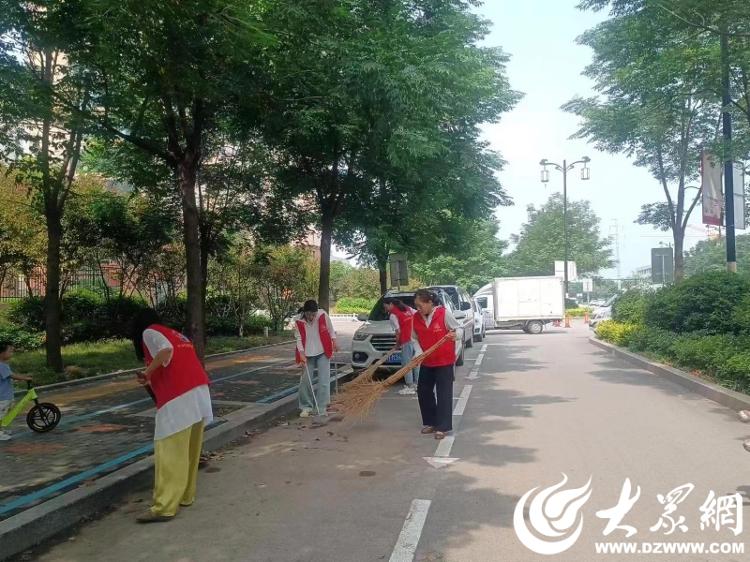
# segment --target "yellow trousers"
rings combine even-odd
[[[155,466],[155,479],[152,512],[157,515],[168,516],[175,516],[180,506],[190,506],[195,499],[198,467],[203,442],[204,422],[201,421],[184,430],[165,438],[154,442]]]

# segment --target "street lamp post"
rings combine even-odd
[[[569,164],[564,159],[562,165],[543,159],[539,162],[542,167],[541,176],[542,183],[549,183],[549,172],[546,166],[550,166],[554,169],[562,173],[563,177],[563,222],[564,244],[564,287],[566,299],[568,298],[569,280],[568,264],[569,258],[569,243],[567,219],[567,172],[575,168],[576,165],[582,164],[581,175],[582,180],[590,180],[590,168],[587,167],[591,159],[585,155],[582,159]]]

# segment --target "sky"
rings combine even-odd
[[[578,169],[568,173],[568,200],[588,200],[601,220],[602,235],[618,235],[619,244],[613,244],[613,256],[619,249],[620,265],[602,273],[609,278],[631,276],[635,269],[650,264],[650,248],[671,242],[671,233],[663,233],[634,223],[642,204],[663,200],[663,193],[659,184],[645,169],[636,167],[628,157],[599,152],[584,140],[573,140],[569,138],[578,128],[578,117],[561,111],[560,106],[575,96],[587,97],[594,94],[592,81],[580,74],[591,60],[591,49],[576,43],[577,37],[607,17],[606,13],[583,12],[577,9],[578,0],[487,0],[478,12],[493,23],[492,31],[485,43],[491,46],[499,46],[511,56],[507,71],[512,88],[524,93],[524,97],[511,112],[504,115],[499,123],[485,126],[485,135],[493,148],[501,153],[507,164],[499,175],[502,184],[515,203],[512,207],[498,209],[496,215],[500,223],[500,238],[505,239],[518,232],[527,215],[528,204],[541,205],[553,193],[562,190],[562,175],[550,170],[550,183],[541,184],[539,161],[543,158],[556,162],[579,160],[584,155],[590,156],[591,180],[581,181]],[[706,237],[705,227],[700,224],[700,208],[696,208],[686,235],[686,249]]]

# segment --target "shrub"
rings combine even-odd
[[[638,325],[621,323],[611,320],[607,320],[599,324],[596,329],[596,333],[599,338],[619,346],[627,346],[631,339],[640,327]]]
[[[147,306],[145,302],[131,297],[116,297],[108,301],[101,294],[88,290],[76,290],[65,294],[62,300],[62,334],[64,343],[91,341],[110,338],[126,338],[130,336],[130,321],[137,312]],[[9,319],[15,327],[31,332],[45,331],[44,297],[30,297],[14,303],[8,315]]]
[[[674,343],[676,335],[667,331],[645,326],[641,326],[631,335],[628,347],[635,352],[645,352],[665,358],[671,358]]]
[[[17,327],[4,325],[0,327],[0,341],[10,343],[17,351],[27,351],[39,348],[44,344],[44,334],[37,332],[29,332]]]
[[[592,310],[587,307],[580,307],[578,308],[574,308],[566,310],[566,314],[573,318],[578,318],[582,317],[587,313],[591,314]]]
[[[335,307],[334,313],[341,314],[364,314],[369,313],[377,302],[375,299],[359,298],[345,297],[338,300]]]
[[[716,373],[738,350],[736,337],[725,335],[702,336],[693,334],[682,336],[675,339],[672,345],[671,356],[677,366],[689,369],[694,369],[709,373]]]
[[[650,295],[638,289],[632,289],[627,291],[617,298],[612,306],[612,317],[615,321],[627,323],[643,324],[644,320],[647,303]]]
[[[737,350],[737,352],[729,356],[716,369],[715,375],[723,385],[727,386],[736,390],[747,392],[750,387],[750,352]]]
[[[648,299],[645,315],[646,324],[650,326],[673,331],[677,333],[700,332],[711,334],[733,333],[739,331],[734,322],[735,307],[750,293],[750,280],[740,275],[724,272],[710,272],[692,277],[676,285],[664,288]]]
[[[16,301],[11,304],[7,313],[8,320],[15,326],[21,329],[29,331],[43,331],[45,328],[45,320],[44,301],[43,297],[33,296],[22,299]]]

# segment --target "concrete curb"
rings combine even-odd
[[[737,411],[750,408],[750,396],[730,390],[720,386],[703,380],[690,374],[672,367],[653,362],[640,355],[631,352],[609,343],[591,337],[589,341],[594,345],[608,352],[656,375],[663,377],[723,406]]]
[[[111,372],[84,378],[58,382],[47,385],[34,387],[39,391],[44,391],[55,390],[95,383],[100,381],[134,374],[144,369],[141,367],[137,368]],[[220,358],[247,353],[259,350],[287,345],[295,343],[293,339],[287,341],[233,351],[219,353],[206,356],[207,360]],[[23,395],[28,391],[24,390],[18,390],[14,393],[19,396]]]
[[[21,512],[0,522],[0,561],[7,560],[78,524],[115,503],[126,493],[150,486],[153,480],[153,454],[95,480],[91,485],[83,485]],[[271,404],[250,403],[245,407],[226,416],[224,423],[205,432],[203,450],[209,452],[220,448],[244,436],[247,431],[264,427],[277,419],[294,413],[297,409],[297,394],[294,393]],[[352,369],[348,368],[337,374],[338,381],[352,374]]]

